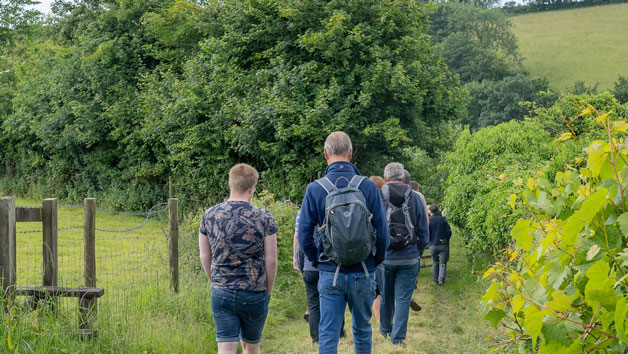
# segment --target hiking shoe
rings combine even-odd
[[[421,310],[421,306],[413,299],[411,299],[410,303],[410,307],[413,311],[417,312]]]
[[[401,342],[393,343],[395,342],[391,343],[396,346],[398,346],[402,348],[406,348],[406,344],[402,341]]]
[[[310,316],[309,312],[305,312],[307,313],[304,313],[303,317],[306,322],[309,322],[309,316]]]

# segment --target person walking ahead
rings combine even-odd
[[[370,323],[371,307],[375,294],[374,272],[378,264],[383,261],[388,240],[388,230],[380,197],[375,183],[360,175],[356,167],[349,162],[353,153],[350,137],[343,132],[333,132],[327,138],[324,145],[324,154],[328,164],[325,177],[308,185],[302,204],[301,217],[298,233],[299,243],[303,248],[306,257],[312,261],[319,271],[318,287],[320,298],[319,353],[337,353],[340,330],[347,304],[352,314],[354,347],[355,353],[372,353],[372,335]],[[326,208],[327,203],[346,197],[352,197],[344,203],[333,203],[346,209]],[[322,233],[321,240],[317,248],[314,238],[315,230]],[[348,265],[350,256],[364,255],[364,259],[354,259]],[[344,224],[339,221],[346,217]]]
[[[382,297],[380,308],[380,333],[386,337],[390,336],[391,342],[397,345],[402,345],[406,337],[409,310],[416,279],[419,272],[420,262],[420,257],[429,240],[427,217],[423,203],[404,181],[404,168],[402,164],[394,162],[385,166],[384,175],[386,183],[382,188],[382,195],[386,212],[386,216],[390,226],[390,242],[383,265],[383,278],[380,284],[380,290]]]
[[[429,227],[430,231],[430,241],[429,246],[433,261],[433,276],[434,282],[438,285],[444,285],[446,272],[446,266],[449,256],[449,241],[451,237],[451,229],[445,218],[440,214],[438,206],[435,203],[429,206],[430,219],[430,223]]]
[[[212,284],[211,301],[212,313],[214,318],[219,354],[235,354],[240,340],[245,354],[255,354],[260,352],[260,342],[268,310],[268,306],[277,271],[277,227],[269,211],[254,206],[250,202],[258,180],[258,172],[252,167],[246,164],[237,164],[229,171],[229,187],[231,191],[229,200],[209,208],[204,214],[199,229],[199,246],[202,265]]]

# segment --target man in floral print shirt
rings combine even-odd
[[[259,177],[258,172],[252,167],[246,164],[237,164],[230,170],[229,177],[230,198],[226,201],[210,208],[205,212],[199,228],[199,246],[202,265],[212,284],[211,304],[216,330],[216,338],[219,354],[236,353],[238,346],[238,339],[242,344],[243,352],[247,354],[259,353],[262,332],[268,310],[268,305],[277,270],[277,227],[270,212],[250,204]]]

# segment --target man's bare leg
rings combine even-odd
[[[372,309],[374,315],[378,324],[380,321],[380,305],[381,297],[382,296],[378,295],[377,296],[373,302]]]
[[[241,340],[241,342],[243,349],[243,354],[260,354],[260,344],[259,342],[254,344],[248,343],[245,342]]]
[[[234,354],[237,352],[238,346],[238,342],[219,342],[218,345],[218,354]]]

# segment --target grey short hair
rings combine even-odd
[[[387,164],[384,170],[384,178],[388,181],[403,181],[404,175],[404,168],[403,164],[397,162],[394,162]]]
[[[348,135],[341,131],[337,131],[330,134],[327,138],[324,144],[324,149],[328,155],[348,156],[352,150],[352,144],[350,139]]]
[[[404,168],[404,172],[403,181],[405,184],[409,184],[411,181],[411,177],[410,173],[406,170]]]

